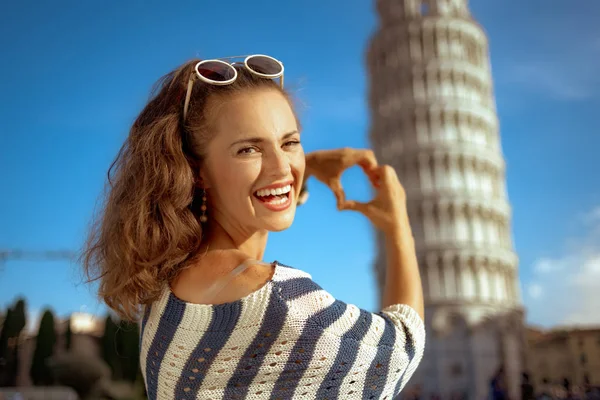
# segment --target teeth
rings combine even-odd
[[[262,197],[271,195],[273,196],[277,195],[286,194],[290,192],[291,190],[291,185],[285,185],[287,186],[277,188],[275,189],[266,189],[258,190],[256,193],[257,196]]]
[[[279,198],[274,198],[266,203],[269,203],[267,204],[277,205],[285,203],[288,201],[289,201],[287,197],[283,197]]]

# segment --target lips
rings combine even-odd
[[[282,185],[272,185],[254,192],[254,197],[256,198],[264,205],[272,211],[281,211],[288,208],[291,203],[291,199],[290,197],[292,189],[292,185],[290,183]]]

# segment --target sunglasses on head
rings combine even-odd
[[[269,79],[273,79],[280,78],[280,84],[283,89],[284,75],[284,65],[278,60],[270,56],[255,54],[257,55],[226,57],[219,59],[205,60],[198,62],[195,67],[195,73],[191,75],[188,84],[184,106],[183,115],[184,122],[186,120],[194,79],[196,78],[206,83],[216,85],[228,85],[233,83],[237,79],[238,73],[236,67],[244,67],[253,74],[262,78]],[[240,59],[243,58],[243,61],[232,62],[224,61],[231,59]]]

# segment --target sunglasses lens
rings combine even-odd
[[[230,65],[218,62],[213,61],[209,61],[201,64],[197,68],[200,75],[210,80],[218,82],[225,82],[230,80],[234,78],[235,72],[234,68]]]
[[[262,56],[253,56],[248,59],[247,62],[248,67],[257,73],[265,75],[276,75],[282,73],[282,65],[275,60],[268,57]]]

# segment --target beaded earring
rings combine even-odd
[[[207,207],[207,202],[206,193],[205,189],[201,189],[202,203],[200,208],[201,208],[200,222],[202,223],[206,223],[207,221],[207,217],[206,213]]]

